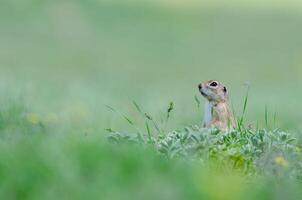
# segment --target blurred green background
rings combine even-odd
[[[172,129],[189,124],[200,124],[202,116],[202,108],[198,112],[193,95],[199,95],[196,87],[199,82],[210,79],[217,79],[228,85],[233,105],[237,113],[241,112],[246,89],[244,84],[249,83],[251,87],[247,117],[247,123],[251,123],[255,126],[258,122],[263,125],[264,119],[265,105],[267,105],[271,122],[276,112],[278,128],[298,131],[301,126],[302,108],[300,104],[302,97],[301,91],[302,81],[302,16],[301,11],[302,5],[300,1],[212,1],[174,1],[170,0],[156,1],[141,0],[105,1],[100,0],[50,1],[29,0],[25,1],[3,0],[0,7],[0,75],[1,97],[22,97],[31,111],[45,117],[50,113],[62,121],[74,118],[76,125],[80,122],[98,125],[102,130],[105,126],[123,128],[125,124],[105,109],[104,104],[110,105],[129,115],[134,116],[131,100],[135,100],[145,107],[147,111],[156,115],[165,109],[170,101],[176,103]]]
[[[278,128],[295,133],[301,133],[302,103],[302,0],[256,0],[252,1],[226,0],[56,0],[49,1],[35,0],[1,0],[0,5],[0,181],[0,199],[81,199],[85,198],[102,199],[245,199],[298,199],[300,186],[279,177],[281,181],[271,182],[270,178],[261,178],[252,185],[246,186],[243,176],[211,173],[211,169],[201,169],[193,163],[163,159],[146,147],[118,147],[104,144],[102,136],[107,128],[131,132],[129,124],[120,116],[110,111],[105,105],[110,105],[139,124],[142,120],[132,104],[133,99],[158,121],[165,113],[170,101],[175,105],[167,131],[183,128],[189,124],[201,124],[203,107],[198,108],[194,99],[195,94],[204,102],[197,90],[198,83],[210,79],[218,79],[229,87],[232,103],[237,114],[241,115],[247,84],[251,85],[245,123],[265,127],[265,106],[268,110],[269,128]]]

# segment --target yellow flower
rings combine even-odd
[[[283,167],[287,167],[289,164],[287,160],[282,156],[277,156],[277,158],[276,156],[274,160],[276,164],[282,166]]]
[[[27,121],[33,124],[38,124],[40,121],[38,115],[34,113],[28,113],[26,116]]]

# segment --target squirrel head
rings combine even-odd
[[[224,102],[228,101],[228,91],[226,87],[221,83],[217,81],[213,80],[209,80],[211,81],[207,81],[198,85],[198,88],[200,92],[208,101],[217,103]]]

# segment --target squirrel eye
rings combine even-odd
[[[210,86],[215,87],[219,84],[218,83],[214,81],[211,83],[210,82]]]
[[[226,87],[224,87],[223,90],[224,93],[228,92],[227,91]]]

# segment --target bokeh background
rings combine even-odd
[[[0,74],[1,98],[20,98],[31,108],[32,112],[43,117],[50,115],[61,121],[67,120],[75,124],[83,123],[97,125],[101,129],[108,127],[122,128],[126,126],[123,121],[108,111],[104,104],[110,105],[135,118],[131,100],[135,100],[149,112],[155,115],[165,110],[170,100],[176,104],[171,129],[181,127],[188,124],[200,124],[202,116],[202,108],[198,109],[194,100],[194,95],[199,95],[196,87],[199,82],[210,79],[218,79],[228,86],[235,111],[239,114],[242,110],[243,99],[246,93],[245,83],[250,84],[249,103],[247,113],[247,123],[264,125],[265,105],[269,113],[270,127],[275,122],[279,128],[299,131],[302,114],[301,100],[302,72],[302,2],[297,0],[279,1],[267,0],[263,1],[215,0],[191,1],[169,0],[154,1],[144,0],[103,0],[47,1],[29,0],[25,1],[3,0],[0,7]]]
[[[165,131],[170,131],[201,123],[203,106],[197,107],[195,95],[204,103],[196,87],[200,82],[215,78],[228,86],[233,107],[238,116],[242,114],[244,99],[249,85],[248,105],[245,116],[245,124],[270,129],[276,128],[301,135],[302,99],[302,0],[86,0],[0,0],[0,199],[7,199],[147,199],[211,199],[215,200],[240,199],[301,199],[301,184],[291,180],[289,168],[301,169],[281,156],[281,169],[289,173],[277,173],[269,168],[272,176],[253,177],[248,181],[242,174],[228,173],[228,166],[222,166],[222,172],[214,170],[220,166],[206,166],[191,162],[163,158],[147,146],[112,146],[105,141],[106,129],[135,133],[123,115],[132,120],[136,126],[145,128],[144,121],[131,101],[137,102],[143,110],[159,122],[165,117],[170,101],[175,105]],[[108,106],[114,108],[118,113],[111,111]]]

